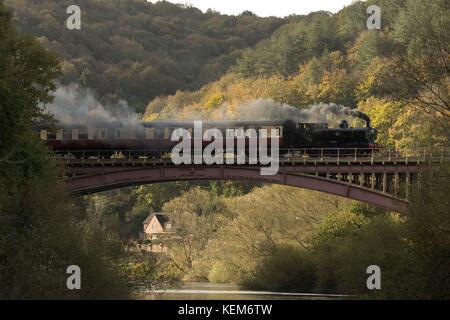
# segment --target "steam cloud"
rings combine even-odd
[[[76,84],[71,84],[67,86],[60,86],[55,92],[55,97],[53,102],[45,106],[45,110],[53,114],[56,119],[67,125],[88,125],[109,124],[113,122],[119,122],[126,126],[134,126],[139,125],[139,115],[132,110],[124,100],[120,100],[116,103],[109,105],[105,105],[98,101],[96,95],[92,90],[81,88]]]
[[[324,103],[315,104],[306,109],[299,109],[284,103],[279,103],[269,99],[263,99],[261,98],[241,105],[234,114],[230,114],[227,110],[223,110],[218,113],[219,118],[234,120],[279,120],[290,119],[299,122],[317,122],[328,123],[333,122],[337,123],[344,119],[358,118],[366,122],[366,124],[370,124],[370,118],[364,113],[358,110],[355,110],[348,107],[331,103],[328,104]]]
[[[318,122],[336,124],[342,119],[359,118],[370,124],[370,118],[363,112],[332,103],[327,104],[323,103],[316,104],[304,109],[299,109],[290,105],[276,102],[270,99],[261,98],[241,105],[232,113],[226,104],[224,104],[206,117],[194,111],[184,114],[184,120],[212,119],[217,120],[282,120],[289,119],[299,122]],[[140,126],[140,117],[128,105],[127,101],[121,100],[116,103],[107,105],[100,103],[93,90],[81,88],[76,84],[71,84],[67,86],[60,86],[55,92],[55,97],[53,103],[46,105],[45,109],[54,115],[56,119],[67,125],[107,125],[118,121],[124,126]],[[173,116],[171,120],[178,118],[179,114]]]

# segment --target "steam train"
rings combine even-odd
[[[44,127],[36,128],[36,132],[45,143],[58,153],[72,154],[78,157],[79,151],[83,151],[83,156],[91,156],[112,157],[119,152],[140,156],[138,151],[144,151],[148,154],[155,156],[169,152],[180,142],[171,140],[172,133],[175,129],[182,128],[193,134],[194,126],[194,121],[153,121],[151,122],[142,122],[137,125],[128,125],[120,123],[112,123],[92,125],[71,125],[57,126],[52,128]],[[377,130],[371,127],[368,120],[365,127],[359,128],[351,128],[345,120],[341,121],[338,128],[329,128],[328,123],[297,123],[292,120],[263,120],[261,121],[202,121],[202,131],[213,128],[222,132],[224,138],[230,138],[228,129],[232,129],[236,132],[246,132],[249,128],[253,135],[244,136],[246,145],[250,145],[250,140],[257,138],[264,132],[269,132],[268,142],[278,139],[280,155],[293,149],[303,149],[311,155],[325,152],[336,152],[336,148],[345,149],[354,149],[364,153],[379,147],[375,143]],[[211,141],[202,141],[203,147],[207,146]],[[232,139],[238,139],[243,135],[234,135]]]

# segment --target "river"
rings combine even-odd
[[[138,299],[151,300],[307,300],[340,299],[347,299],[351,297],[342,295],[328,295],[322,294],[300,293],[271,292],[265,291],[252,291],[239,289],[239,286],[232,284],[210,283],[191,282],[189,283],[185,283],[181,288],[177,289],[158,290],[156,291],[144,290],[136,294]]]

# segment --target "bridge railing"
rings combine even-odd
[[[427,148],[405,149],[395,149],[385,148],[373,149],[351,148],[323,148],[321,149],[293,149],[289,150],[285,157],[288,160],[299,160],[306,157],[315,162],[319,161],[352,162],[401,162],[405,163],[412,162],[424,162],[435,163],[439,162],[443,163],[448,161],[450,158],[450,148],[433,149]]]
[[[366,164],[381,163],[435,163],[445,163],[450,161],[450,148],[435,148],[396,149],[382,148],[377,149],[361,148],[290,148],[290,149],[279,149],[279,158],[281,163],[312,163],[316,164],[321,163],[333,163],[337,164],[344,163],[362,163]],[[147,149],[143,150],[55,150],[55,157],[60,161],[67,164],[92,163],[164,163],[171,162],[170,153],[155,149]],[[233,153],[223,153],[224,164],[226,159],[238,156]],[[250,149],[251,150],[247,150],[248,155],[257,150]]]

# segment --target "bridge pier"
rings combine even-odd
[[[398,195],[399,179],[399,175],[400,174],[396,173],[394,175],[394,196],[397,196]]]
[[[410,173],[407,173],[406,176],[405,191],[406,195],[405,193],[405,199],[408,200],[409,200],[410,187],[411,181],[411,177]]]

